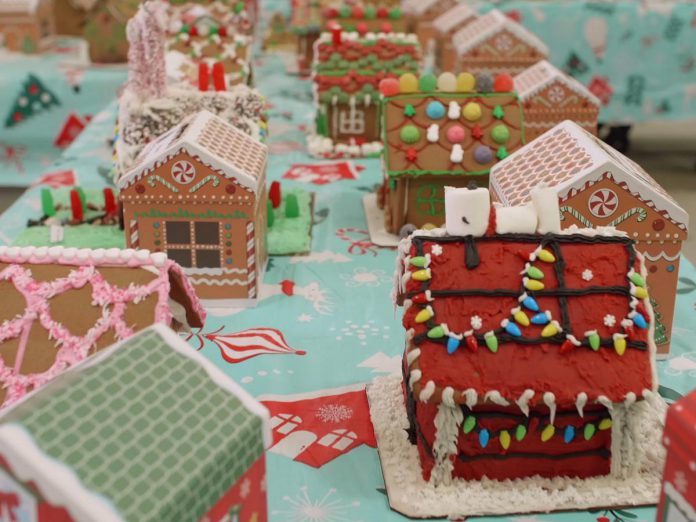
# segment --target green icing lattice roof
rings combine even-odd
[[[87,364],[56,379],[2,418],[2,423],[24,428],[44,455],[73,470],[86,489],[108,500],[123,519],[131,521],[179,521],[200,519],[263,453],[262,418],[248,409],[240,398],[221,386],[197,361],[172,348],[159,329],[149,329],[135,336],[94,364]]]

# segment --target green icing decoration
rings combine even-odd
[[[498,105],[497,104],[492,113],[492,115],[497,119],[503,119],[505,116],[505,112],[502,106]]]
[[[526,427],[521,424],[517,426],[515,433],[515,437],[517,441],[521,441],[526,437],[527,431]]]
[[[476,420],[474,416],[467,416],[463,424],[463,433],[468,434],[472,432],[476,426]]]
[[[437,86],[437,78],[432,74],[425,74],[420,77],[419,83],[419,90],[425,92],[430,92],[436,90]]]
[[[416,111],[412,104],[407,104],[405,108],[404,109],[404,115],[408,117],[412,117],[416,115]]]
[[[295,218],[299,217],[300,212],[297,197],[295,194],[288,194],[285,199],[286,199],[285,204],[285,216],[288,218]]]
[[[413,125],[406,125],[401,129],[400,133],[400,137],[403,142],[411,144],[417,142],[420,138],[421,133],[419,129]]]
[[[26,229],[11,243],[15,246],[61,246],[67,248],[102,248],[106,249],[113,248],[126,249],[125,235],[118,225],[100,225],[83,224],[79,225],[68,225],[63,227],[64,235],[63,240],[59,242],[52,242],[50,236],[50,226],[33,226]]]
[[[498,150],[496,154],[496,156],[499,160],[503,160],[509,156],[509,154],[504,146],[501,146]]]
[[[273,227],[267,231],[267,247],[269,255],[286,255],[310,252],[311,246],[312,210],[312,193],[301,189],[286,190],[280,206],[275,211]],[[287,211],[288,199],[294,199],[297,203],[299,216],[293,218],[287,217]]]
[[[41,191],[41,199],[42,211],[43,215],[48,216],[54,216],[56,213],[53,197],[49,188],[43,188]]]
[[[245,6],[244,2],[240,2],[237,2],[234,7],[234,12],[237,14],[241,13],[245,8]]]
[[[269,229],[272,228],[275,220],[275,216],[274,212],[273,205],[270,199],[268,200],[267,201],[267,225]]]
[[[499,124],[494,127],[491,132],[491,136],[494,141],[499,144],[504,144],[509,140],[510,136],[510,132],[507,126],[503,125],[504,124]]]

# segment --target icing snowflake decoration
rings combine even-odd
[[[548,97],[550,101],[557,104],[562,102],[565,98],[565,92],[563,88],[559,86],[553,86],[548,93]]]
[[[350,419],[353,415],[353,411],[350,407],[343,405],[329,404],[327,405],[321,405],[316,412],[316,416],[325,423],[339,423]]]
[[[471,327],[475,330],[481,329],[482,327],[482,320],[478,315],[477,317],[476,315],[471,317]]]
[[[438,244],[434,244],[431,248],[431,254],[434,256],[440,256],[443,252],[442,246]]]
[[[604,325],[611,328],[611,327],[615,326],[616,322],[616,319],[614,315],[608,314],[604,317],[603,321]]]
[[[592,280],[594,277],[593,271],[589,269],[585,269],[582,273],[582,278],[583,280],[588,282]]]

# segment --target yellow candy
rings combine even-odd
[[[427,223],[420,227],[424,230],[432,230],[438,227],[435,225],[431,223]]]
[[[544,262],[550,263],[554,263],[556,260],[555,256],[549,251],[545,249],[544,249],[539,252],[538,256],[538,259]]]
[[[509,447],[511,442],[511,438],[509,433],[507,430],[503,430],[500,432],[499,439],[502,447],[507,450]]]
[[[513,316],[516,322],[521,325],[524,326],[528,326],[530,325],[530,321],[528,317],[523,311],[519,310],[519,311],[515,312]]]
[[[527,279],[524,284],[525,288],[531,291],[538,291],[544,289],[544,284],[540,281],[532,279]]]
[[[422,269],[424,270],[419,270],[412,273],[412,279],[418,281],[426,281],[430,279],[431,277],[431,273],[430,269]]]
[[[627,343],[625,337],[621,335],[616,335],[618,336],[614,336],[614,348],[616,352],[619,356],[623,356],[626,350]]]
[[[465,72],[461,73],[457,76],[457,82],[456,87],[458,92],[472,92],[475,90],[476,80],[473,74]]]
[[[422,323],[426,322],[434,316],[433,312],[431,307],[428,307],[422,310],[416,315],[415,320],[416,323]]]
[[[444,92],[455,92],[457,89],[457,77],[453,73],[449,72],[444,72],[438,77],[437,86],[439,91]]]
[[[399,79],[400,92],[405,93],[410,93],[418,91],[418,78],[414,74],[410,73],[405,73]]]
[[[606,418],[601,420],[598,426],[599,430],[606,430],[611,428],[612,426],[612,421],[610,418]]]
[[[634,296],[638,298],[639,299],[644,299],[648,297],[648,292],[644,289],[646,288],[639,287],[635,287],[633,292]]]
[[[482,115],[482,111],[481,107],[478,103],[474,102],[469,102],[464,106],[463,110],[463,114],[465,118],[469,121],[476,121],[480,119]]]
[[[548,323],[544,328],[541,333],[542,338],[543,337],[551,337],[557,334],[558,330],[557,326],[553,323]]]
[[[551,425],[546,426],[542,432],[541,436],[541,440],[544,442],[548,441],[554,436],[555,432],[555,426],[550,424]]]

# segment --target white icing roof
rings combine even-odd
[[[133,168],[117,182],[120,191],[154,169],[161,162],[183,149],[193,156],[198,156],[203,161],[219,171],[227,178],[235,178],[242,185],[255,192],[260,182],[264,180],[268,151],[266,145],[226,122],[208,111],[204,110],[188,118],[146,146],[139,155]]]
[[[513,34],[522,41],[535,48],[544,55],[548,55],[549,50],[545,43],[535,35],[520,24],[511,19],[498,10],[493,9],[456,33],[453,37],[453,43],[458,53],[461,54],[465,53],[472,49],[491,36],[501,31],[506,30]]]
[[[455,29],[460,25],[477,17],[477,12],[464,3],[461,3],[448,10],[436,18],[433,22],[433,26],[435,30],[442,34],[446,34]]]
[[[29,14],[35,12],[40,0],[0,0],[0,13],[24,13]]]
[[[558,81],[577,94],[587,99],[595,105],[600,106],[600,100],[578,81],[557,68],[545,59],[526,69],[514,77],[515,88],[521,100],[525,101],[541,91],[553,83]]]
[[[417,16],[422,14],[432,7],[437,4],[441,0],[403,0],[402,5],[402,9],[405,14],[410,15]]]
[[[669,194],[640,166],[627,157],[606,144],[572,121],[566,120],[512,154],[491,169],[490,178],[491,187],[501,197],[503,204],[512,206],[528,203],[531,189],[543,182],[554,188],[561,200],[574,195],[604,172],[610,171],[616,183],[627,185],[627,189],[660,213],[666,213],[669,219],[684,230],[688,229],[689,216]]]

